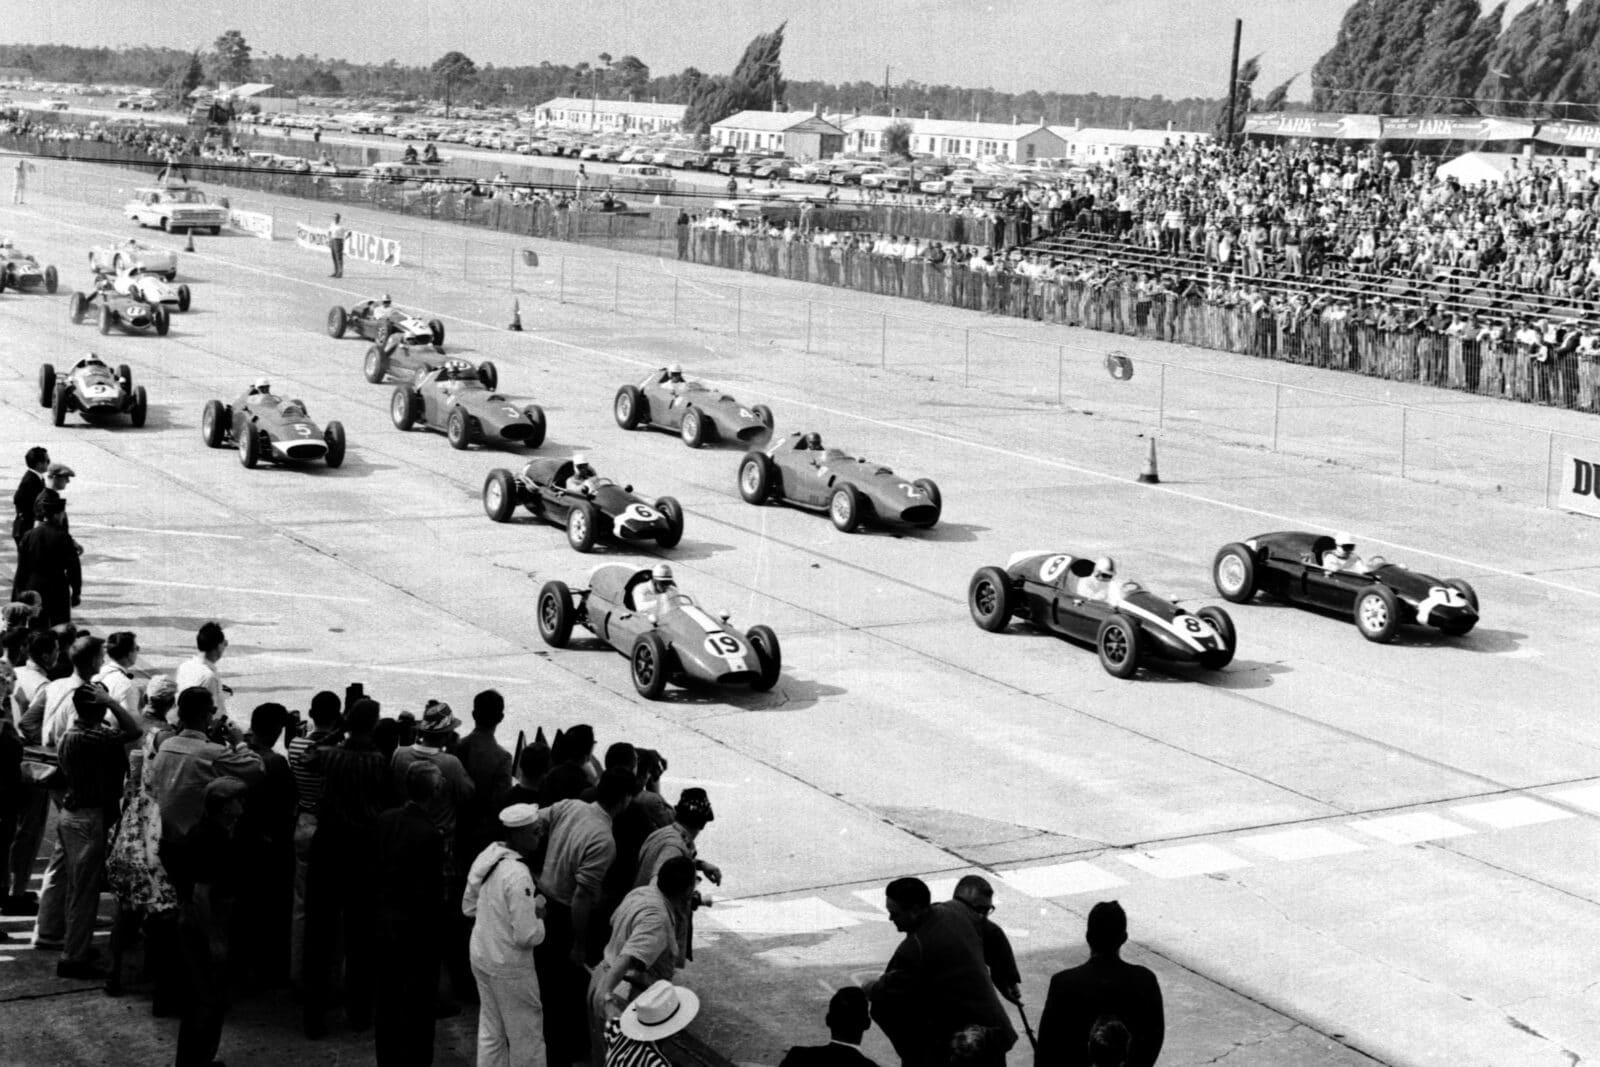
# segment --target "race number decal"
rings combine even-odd
[[[295,431],[302,437],[308,437],[312,436],[312,431],[310,427],[304,424],[295,424]]]
[[[744,649],[738,639],[726,633],[716,633],[708,636],[705,643],[708,652],[714,655],[725,658],[739,655]]]
[[[1066,570],[1070,562],[1070,557],[1063,555],[1057,555],[1049,558],[1040,566],[1040,580],[1047,583],[1056,581]]]
[[[622,513],[621,517],[624,521],[649,522],[656,520],[659,516],[654,510],[641,504],[635,503],[629,505]]]
[[[1209,634],[1210,630],[1209,626],[1202,620],[1195,616],[1187,615],[1182,616],[1182,623],[1185,629],[1190,633],[1197,636]]]

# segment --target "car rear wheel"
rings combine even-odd
[[[135,428],[141,428],[146,424],[148,408],[147,393],[143,386],[134,388],[132,404],[129,410],[130,418],[130,424]]]
[[[1400,622],[1398,601],[1394,593],[1385,586],[1374,586],[1365,590],[1357,597],[1353,609],[1354,620],[1359,630],[1367,640],[1377,643],[1386,643],[1392,640],[1398,630]]]
[[[81,292],[75,291],[72,295],[69,302],[69,319],[74,324],[80,324],[87,314],[89,299],[87,295]]]
[[[486,389],[493,391],[497,389],[498,383],[498,373],[496,365],[490,361],[484,361],[478,365],[478,376],[480,381]]]
[[[630,656],[631,675],[637,692],[646,699],[653,700],[659,699],[666,688],[668,668],[667,661],[668,654],[665,642],[658,634],[651,632],[640,635],[635,641]]]
[[[415,390],[410,385],[399,385],[392,395],[390,407],[392,421],[396,428],[403,431],[410,431],[416,423],[416,411],[419,398]]]
[[[482,492],[483,505],[487,515],[492,521],[500,523],[508,522],[512,516],[517,503],[515,479],[510,471],[498,468],[490,471],[486,479]]]
[[[1230,616],[1222,608],[1211,606],[1200,608],[1196,615],[1210,624],[1217,632],[1224,648],[1204,653],[1201,658],[1201,665],[1207,670],[1219,670],[1232,662],[1236,649],[1236,630]]]
[[[658,499],[655,503],[655,507],[663,516],[667,523],[667,529],[657,534],[656,541],[660,548],[669,549],[676,547],[680,542],[683,534],[684,524],[683,512],[680,503],[671,496]]]
[[[703,417],[697,409],[690,407],[685,411],[680,427],[680,436],[684,444],[692,449],[701,447],[705,439],[705,429]]]
[[[524,410],[524,415],[532,428],[525,442],[526,447],[533,449],[539,448],[543,444],[547,429],[546,417],[542,408],[537,405],[528,405]]]
[[[617,391],[614,401],[614,418],[618,425],[625,430],[636,430],[643,420],[644,402],[641,391],[634,385],[625,385]]]
[[[437,319],[431,319],[428,324],[432,343],[436,350],[442,351],[445,338],[445,327],[441,320]]]
[[[446,436],[452,448],[462,450],[469,448],[471,441],[471,428],[466,413],[458,406],[449,415],[446,426]]]
[[[922,490],[931,501],[934,509],[933,518],[914,524],[920,528],[928,529],[935,526],[942,515],[942,496],[936,483],[930,479],[924,478],[913,481],[913,486]]]
[[[969,611],[975,623],[981,628],[990,632],[1002,632],[1009,624],[1013,611],[1012,588],[1010,579],[1006,572],[999,567],[981,567],[970,580],[968,593]]]
[[[224,445],[225,431],[229,416],[224,405],[221,401],[213,399],[207,402],[203,410],[201,426],[203,440],[208,447],[219,448]]]
[[[831,498],[829,508],[829,515],[836,528],[843,532],[850,533],[857,529],[860,524],[861,501],[859,492],[850,484],[838,486]]]
[[[177,293],[177,307],[180,312],[187,312],[191,305],[192,294],[187,284],[178,286]]]
[[[1247,603],[1255,596],[1257,584],[1256,564],[1254,555],[1249,547],[1241,543],[1229,543],[1217,552],[1213,566],[1213,579],[1218,592],[1226,599],[1235,603]]]
[[[1139,664],[1141,637],[1137,624],[1121,613],[1114,613],[1102,621],[1096,638],[1096,648],[1101,664],[1108,674],[1121,679],[1130,679],[1136,672]]]
[[[597,538],[597,514],[594,505],[587,501],[579,501],[572,509],[569,515],[567,525],[567,537],[572,548],[581,553],[588,553],[593,547]]]
[[[152,308],[152,318],[155,331],[158,336],[166,336],[170,328],[170,317],[164,306],[157,305]]]
[[[54,425],[58,427],[64,425],[68,408],[68,389],[65,383],[58,383],[52,399],[52,420]]]
[[[781,649],[777,635],[771,628],[764,625],[755,625],[745,635],[755,653],[759,667],[758,678],[752,684],[753,689],[764,692],[769,690],[778,682],[781,672]]]
[[[239,458],[242,465],[249,470],[254,468],[259,464],[261,447],[260,434],[257,428],[246,420],[241,432],[236,433]]]
[[[387,376],[389,371],[389,355],[379,346],[375,344],[368,349],[364,359],[363,370],[365,379],[371,384],[381,384]]]
[[[756,405],[751,408],[751,412],[755,417],[759,421],[766,426],[769,431],[773,429],[775,424],[773,414],[770,408],[765,405]]]
[[[339,339],[343,337],[347,329],[348,323],[348,312],[343,306],[334,306],[328,313],[326,324],[326,329],[329,336],[335,339]]]
[[[159,224],[160,228],[163,232],[172,233],[172,226],[170,217],[162,217]]]
[[[739,477],[740,494],[747,503],[759,505],[765,502],[771,492],[773,476],[773,465],[769,456],[761,452],[751,452],[746,455],[740,466]]]
[[[541,588],[537,603],[537,625],[541,638],[550,646],[560,648],[567,647],[575,619],[575,613],[569,588],[562,581],[549,581]]]
[[[328,466],[336,469],[342,466],[346,455],[347,443],[346,434],[341,422],[335,421],[327,425],[324,432],[324,438],[326,446],[325,460]]]
[[[99,332],[103,335],[109,334],[113,320],[113,316],[110,307],[102,303],[99,310],[98,325]]]
[[[59,284],[59,276],[56,267],[52,266],[45,267],[44,276],[44,282],[47,293],[54,294],[57,292]]]
[[[40,407],[49,408],[53,401],[55,391],[56,373],[52,364],[46,363],[41,365],[39,376],[39,385]]]

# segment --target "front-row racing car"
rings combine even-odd
[[[1391,642],[1401,625],[1412,623],[1436,628],[1447,636],[1462,636],[1474,629],[1480,615],[1477,592],[1464,579],[1436,578],[1374,556],[1364,560],[1354,554],[1354,540],[1343,534],[1336,538],[1309,532],[1292,531],[1262,534],[1221,547],[1214,560],[1213,577],[1218,592],[1230,601],[1247,604],[1259,592],[1300,606],[1348,615],[1366,639],[1380,643]]]
[[[186,312],[191,307],[191,291],[187,284],[170,282],[160,275],[148,272],[140,272],[125,269],[111,278],[110,287],[120,294],[136,298],[150,304],[174,305],[179,312]]]
[[[1222,608],[1208,606],[1192,612],[1143,588],[1139,583],[1117,579],[1113,560],[1078,557],[1066,553],[1024,552],[1013,555],[1005,567],[982,567],[973,575],[968,588],[969,611],[977,626],[992,633],[1005,630],[1013,618],[1024,619],[1040,630],[1094,646],[1104,669],[1116,678],[1131,678],[1146,659],[1197,664],[1206,670],[1220,670],[1233,660],[1237,636],[1231,619]]]
[[[393,344],[412,346],[429,346],[442,353],[445,333],[443,323],[438,318],[427,320],[393,306],[388,295],[363,301],[347,307],[335,305],[328,313],[326,328],[331,337],[338,340],[349,333],[386,348]]]
[[[741,635],[730,627],[727,612],[709,613],[673,584],[670,567],[660,563],[653,569],[637,570],[625,563],[599,566],[591,573],[588,587],[573,593],[563,581],[549,581],[541,588],[537,605],[538,631],[547,644],[559,648],[567,646],[575,623],[583,626],[629,660],[634,688],[647,699],[659,699],[669,682],[680,684],[745,685],[758,692],[772,689],[781,673],[781,652],[776,634],[767,626],[757,624]]]
[[[568,459],[537,459],[529,462],[519,476],[506,469],[493,469],[486,479],[482,495],[487,516],[495,522],[508,522],[519,504],[543,521],[565,527],[570,545],[579,552],[589,552],[598,540],[608,537],[623,542],[653,541],[658,547],[672,549],[682,540],[683,512],[675,497],[661,497],[652,502],[634,494],[631,486],[622,486],[593,472],[582,453]]]
[[[0,240],[0,289],[10,289],[40,291],[53,294],[57,291],[59,280],[57,269],[53,266],[41,266],[33,255],[22,253],[13,246],[10,239]]]
[[[773,430],[773,414],[765,405],[742,405],[730,395],[713,390],[701,382],[684,380],[680,367],[675,364],[652,372],[638,384],[621,386],[614,399],[614,419],[623,429],[658,428],[677,433],[686,445],[695,449],[708,442],[731,441],[753,444],[767,440]]]
[[[923,528],[934,527],[942,514],[942,498],[937,485],[930,479],[909,480],[897,475],[889,468],[832,448],[824,449],[818,433],[790,433],[763,450],[749,451],[741,462],[738,481],[743,500],[754,505],[774,501],[828,513],[837,529],[849,533],[866,521],[897,522]]]
[[[371,384],[380,384],[392,378],[415,383],[425,374],[449,362],[460,364],[462,360],[448,360],[431,349],[400,345],[393,334],[384,344],[374,343],[367,350],[363,364],[363,376]],[[496,389],[498,384],[497,368],[492,361],[484,361],[476,366],[476,373],[484,385],[490,390]]]
[[[324,430],[310,419],[303,403],[296,399],[284,399],[272,393],[268,381],[258,380],[229,406],[216,399],[207,402],[202,412],[201,431],[207,447],[218,448],[232,444],[237,447],[241,464],[247,468],[255,468],[263,459],[275,463],[305,463],[324,459],[329,467],[340,468],[346,456],[346,435],[341,422],[331,421]]]
[[[125,364],[119,366],[115,374],[96,354],[90,353],[59,375],[51,363],[42,364],[39,374],[40,405],[52,409],[53,425],[63,426],[69,411],[77,411],[91,424],[102,423],[119,414],[126,413],[135,429],[145,425],[148,407],[146,391],[143,386],[134,386],[130,368]]]
[[[74,291],[69,303],[69,318],[75,324],[80,324],[93,310],[97,315],[97,325],[101,334],[108,334],[114,325],[126,332],[153,330],[158,336],[166,336],[170,327],[170,315],[163,305],[150,303],[139,297],[116,292],[106,275],[97,275],[95,289],[91,292]]]
[[[399,385],[391,397],[391,417],[395,427],[405,432],[417,427],[444,432],[453,449],[467,449],[475,440],[485,445],[500,444],[537,448],[543,443],[546,431],[545,411],[536,404],[517,405],[484,382],[483,367],[474,367],[469,361],[452,359],[421,374],[412,384]]]

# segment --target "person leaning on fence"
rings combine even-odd
[[[350,231],[342,225],[340,214],[336,213],[332,216],[332,221],[327,231],[329,249],[332,259],[333,271],[330,276],[337,278],[342,277],[344,261],[344,245]]]

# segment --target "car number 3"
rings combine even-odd
[[[736,655],[742,652],[742,645],[737,638],[725,633],[708,635],[705,644],[706,649],[714,655],[725,657]]]

